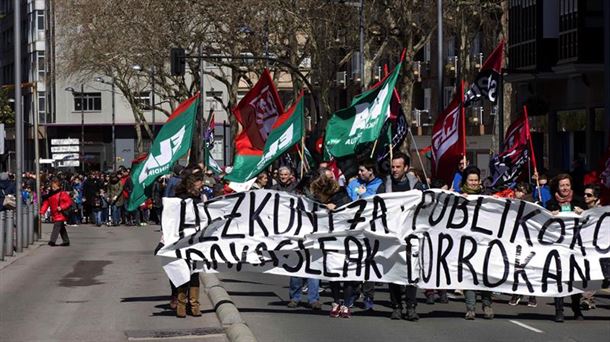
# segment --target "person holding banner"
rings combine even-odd
[[[553,191],[551,199],[547,203],[547,209],[555,214],[562,212],[573,212],[580,214],[586,206],[581,197],[575,194],[572,188],[572,177],[568,174],[563,173],[556,176],[551,183],[551,188]],[[571,295],[571,306],[576,320],[584,320],[580,307],[581,293]],[[555,310],[555,322],[564,322],[564,316],[563,312],[564,300],[563,296],[554,298]]]
[[[600,197],[601,193],[601,186],[598,184],[587,184],[584,188],[584,201],[586,205],[586,209],[590,209],[594,208],[601,207],[601,201]],[[590,310],[596,308],[595,300],[594,299],[595,291],[587,291],[582,294],[581,307],[582,310]]]
[[[204,172],[200,167],[196,166],[185,169],[182,173],[183,177],[181,181],[175,188],[175,197],[183,199],[192,199],[194,207],[202,201],[201,192],[204,185]],[[186,317],[186,311],[187,297],[191,310],[191,315],[195,317],[201,316],[199,297],[200,282],[198,273],[192,273],[189,282],[177,288],[177,299],[176,316],[180,318]]]
[[[326,173],[329,169],[321,168],[319,176],[310,184],[310,192],[317,200],[326,205],[328,210],[332,210],[343,205],[352,202],[347,193],[345,188],[341,187],[338,182],[334,179],[334,175]],[[330,281],[330,286],[333,298],[333,302],[329,313],[330,317],[351,318],[351,310],[350,308],[353,304],[354,296],[354,291],[358,282],[344,281],[342,285],[340,281]],[[341,296],[341,288],[343,291],[343,296]]]
[[[358,177],[349,182],[347,189],[348,194],[352,201],[373,196],[376,194],[385,192],[385,185],[381,178],[376,176],[376,162],[370,158],[359,161],[358,172]],[[363,302],[365,310],[372,310],[374,301],[375,283],[373,282],[364,282],[362,285],[362,292],[364,296]]]
[[[398,192],[407,191],[415,189],[425,191],[425,186],[420,182],[416,176],[409,172],[410,166],[410,157],[401,152],[393,154],[391,165],[391,175],[386,176],[385,185],[385,192]],[[416,321],[420,319],[416,311],[417,301],[416,296],[418,287],[409,285],[405,287],[399,284],[389,283],[389,290],[393,311],[390,318],[396,320],[403,318],[410,321]],[[406,312],[402,313],[402,298],[403,292],[406,296]]]
[[[485,194],[481,185],[480,172],[479,168],[473,165],[465,168],[463,172],[460,187],[461,192],[463,196],[474,195],[481,195]],[[467,312],[466,311],[465,320],[474,320],[476,316],[476,290],[463,290]],[[479,291],[481,297],[485,319],[494,319],[494,313],[492,307],[492,295],[491,291]]]

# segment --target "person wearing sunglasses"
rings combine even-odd
[[[600,196],[601,192],[601,188],[599,184],[587,184],[584,188],[584,201],[586,205],[586,209],[590,209],[594,208],[601,207]],[[586,310],[591,310],[596,308],[595,300],[594,299],[595,291],[585,291],[582,296],[581,303],[581,309]]]

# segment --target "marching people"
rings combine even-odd
[[[40,214],[42,217],[49,208],[51,212],[51,218],[54,224],[48,245],[51,246],[56,246],[56,241],[59,234],[62,239],[62,244],[59,246],[69,246],[70,242],[65,225],[65,223],[68,219],[66,212],[71,208],[73,203],[70,195],[61,188],[60,182],[59,178],[55,177],[51,180],[51,191],[43,197],[40,210]]]
[[[601,186],[598,184],[587,184],[584,188],[584,201],[586,205],[586,209],[591,209],[601,207],[600,197],[601,193]],[[586,310],[596,309],[595,298],[594,300],[595,291],[586,291],[582,294],[581,305],[581,309]]]
[[[110,175],[108,186],[107,184],[107,189],[111,210],[111,221],[113,226],[118,226],[121,222],[121,209],[123,206],[124,201],[123,192],[123,185],[120,180],[119,176],[115,172]]]
[[[328,175],[323,169],[320,174],[310,185],[310,191],[313,195],[320,203],[325,204],[328,210],[333,210],[351,201],[345,189],[339,186],[339,183],[335,180],[333,176]],[[354,291],[357,282],[347,281],[340,282],[338,281],[330,281],[330,286],[332,294],[333,300],[329,314],[332,317],[351,318],[351,306],[353,305]],[[343,295],[340,294],[342,289]]]
[[[553,180],[551,185],[552,193],[552,197],[547,203],[547,209],[555,214],[562,212],[574,212],[578,214],[582,213],[584,207],[586,209],[586,205],[581,197],[574,193],[572,186],[572,177],[568,174],[558,174]],[[580,306],[580,302],[582,295],[580,293],[571,295],[571,306],[575,320],[584,320]],[[564,322],[564,317],[563,309],[564,303],[564,297],[554,297],[555,311],[555,316],[554,320],[557,322]]]
[[[382,193],[386,190],[382,179],[376,176],[376,162],[369,158],[359,161],[358,172],[358,177],[357,177],[348,183],[347,191],[352,201],[372,196],[378,193]],[[375,282],[364,282],[362,285],[362,292],[364,296],[363,302],[365,310],[372,310],[374,305]]]
[[[533,202],[533,197],[529,195],[530,191],[529,190],[529,185],[526,183],[519,183],[514,190],[514,198],[517,199],[526,201]],[[523,296],[521,295],[513,294],[511,298],[508,303],[509,305],[514,306],[518,305],[521,300]],[[537,307],[537,301],[536,296],[530,296],[529,295],[527,305],[533,308]]]
[[[190,311],[191,315],[197,317],[201,316],[199,297],[200,293],[200,286],[199,273],[192,273],[189,282],[176,288],[176,316],[180,318],[186,317],[187,311],[187,300],[190,305]],[[194,207],[201,202],[201,194],[204,184],[204,172],[200,167],[194,166],[184,170],[182,180],[175,188],[175,196],[184,200],[192,199]]]
[[[483,307],[484,317],[486,319],[494,319],[494,313],[492,307],[492,292],[490,291],[463,290],[466,307],[466,311],[465,320],[474,320],[476,316],[476,295],[479,291],[481,298]],[[472,195],[479,195],[484,194],[484,190],[481,185],[480,171],[478,167],[474,166],[468,166],[463,170],[460,186],[461,193],[465,196]]]
[[[400,192],[414,189],[421,190],[425,190],[424,185],[410,172],[410,158],[405,153],[400,152],[394,154],[391,163],[391,175],[386,176],[385,185],[385,192]],[[419,317],[416,311],[417,301],[416,297],[417,291],[417,287],[411,285],[405,286],[393,283],[389,283],[389,289],[391,302],[393,310],[390,319],[397,320],[403,318],[410,321],[417,321]],[[403,292],[406,296],[406,312],[402,313],[402,300]]]
[[[319,294],[320,280],[315,278],[289,277],[289,303],[286,305],[290,308],[295,308],[299,306],[301,299],[301,295],[304,291],[304,285],[306,284],[308,299],[308,305],[313,310],[321,310],[321,306]],[[286,166],[279,167],[279,182],[273,186],[273,190],[284,191],[294,193],[300,192],[302,194],[311,198],[311,194],[309,190],[309,185],[317,175],[317,173],[311,173],[304,175],[304,179],[299,182],[295,182],[295,176],[291,168]]]
[[[257,177],[253,185],[252,184],[252,189],[256,190],[259,189],[265,189],[267,185],[269,179],[268,175],[266,171],[262,171]]]

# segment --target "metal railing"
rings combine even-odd
[[[40,238],[37,233],[39,231],[36,228],[38,218],[36,205],[32,204],[23,205],[23,217],[21,226],[16,226],[16,210],[10,210],[0,211],[0,261],[4,261],[6,256],[12,256],[16,253],[22,253],[24,248],[27,248]]]

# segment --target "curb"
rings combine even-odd
[[[200,278],[205,288],[207,294],[214,307],[216,313],[222,325],[225,329],[227,336],[231,342],[257,342],[256,338],[245,322],[242,318],[237,308],[234,304],[231,298],[220,282],[215,274],[207,273],[200,273]]]
[[[33,251],[37,249],[41,246],[48,244],[43,241],[39,237],[39,239],[34,241],[31,245],[25,247],[21,253],[14,252],[14,256],[5,256],[4,260],[0,262],[0,270],[2,270],[23,257],[30,255]]]

